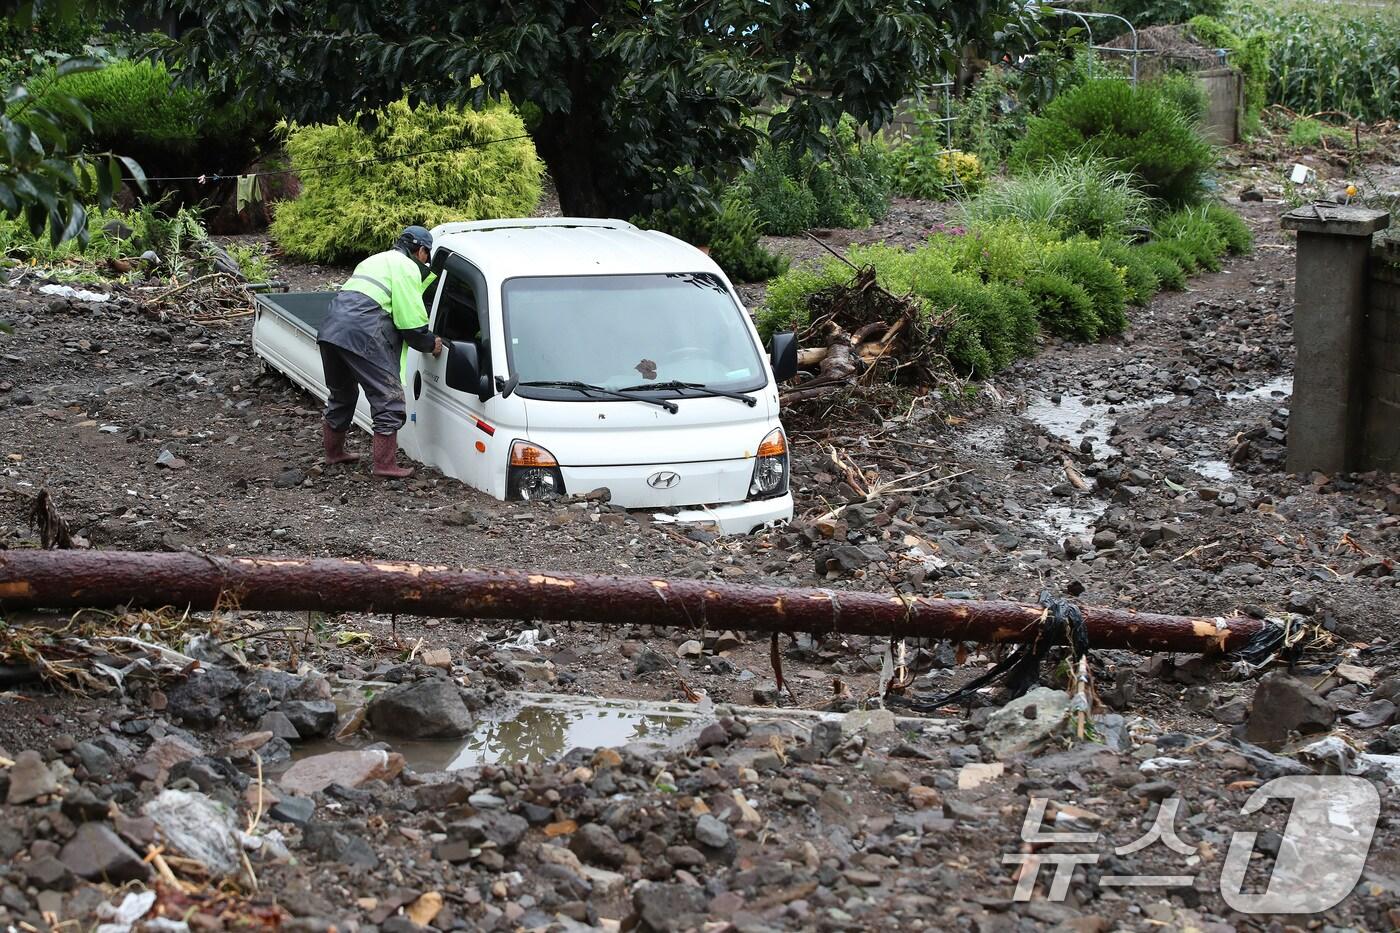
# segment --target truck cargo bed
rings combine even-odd
[[[328,313],[330,304],[336,293],[331,291],[276,294],[261,294],[256,296],[256,301],[265,308],[285,319],[314,338]]]

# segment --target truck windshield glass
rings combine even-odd
[[[610,276],[521,277],[508,280],[503,286],[503,308],[511,371],[523,385],[532,382],[575,381],[608,388],[645,392],[643,385],[669,383],[673,386],[655,390],[678,397],[687,394],[674,383],[696,383],[730,391],[757,390],[766,384],[762,361],[739,308],[717,277],[700,274],[647,274]]]

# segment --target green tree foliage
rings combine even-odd
[[[1204,173],[1214,166],[1214,151],[1185,116],[1150,83],[1135,85],[1115,77],[1092,80],[1053,100],[1041,116],[1031,119],[1025,138],[1015,147],[1014,162],[1034,166],[1079,153],[1103,158],[1136,176],[1143,191],[1176,207],[1200,201]]]
[[[751,118],[759,106],[787,94],[791,102],[769,127],[774,142],[822,147],[821,133],[847,112],[861,125],[880,126],[923,74],[952,68],[966,43],[995,35],[1001,49],[1018,45],[1020,5],[1007,0],[845,0],[839,3],[774,3],[767,0],[705,0],[669,4],[651,0],[493,0],[448,4],[411,0],[390,4],[345,4],[330,0],[256,0],[211,4],[193,0],[146,0],[149,13],[184,17],[193,25],[168,52],[188,63],[189,80],[277,103],[291,119],[307,124],[368,112],[407,94],[411,102],[480,104],[503,96],[538,113],[530,129],[568,214],[633,216],[676,199],[701,200],[726,187],[736,167],[753,155],[762,134]]]
[[[1245,81],[1245,120],[1247,128],[1257,126],[1261,112],[1268,104],[1270,73],[1270,33],[1257,31],[1245,39],[1222,21],[1212,16],[1198,15],[1187,23],[1191,34],[1197,41],[1211,48],[1228,49],[1230,64],[1241,71]]]
[[[1198,15],[1219,16],[1225,8],[1226,0],[1098,0],[1094,8],[1100,12],[1112,13],[1127,19],[1138,29],[1156,25],[1184,23]],[[1104,35],[1125,31],[1119,23],[1116,28],[1112,26],[1106,27]],[[1100,32],[1096,24],[1096,35]]]
[[[404,226],[528,214],[539,200],[543,168],[528,138],[490,142],[524,135],[524,123],[508,104],[492,104],[481,110],[423,105],[413,109],[406,101],[396,101],[377,113],[372,131],[343,120],[332,124],[287,128],[286,149],[294,169],[301,175],[302,191],[296,199],[279,205],[269,232],[289,254],[316,261],[352,260],[388,247]],[[392,157],[473,143],[480,145],[400,159]]]
[[[1171,71],[1153,80],[1151,84],[1165,100],[1174,106],[1194,125],[1199,125],[1207,114],[1209,107],[1209,96],[1200,80],[1188,73],[1180,71]]]
[[[71,238],[86,239],[87,231],[85,201],[95,195],[101,207],[107,208],[123,183],[123,167],[138,185],[144,185],[144,175],[135,160],[107,153],[95,154],[81,150],[81,134],[92,128],[92,117],[80,101],[64,94],[50,93],[46,83],[32,88],[25,84],[11,85],[0,102],[0,137],[5,141],[0,160],[0,212],[7,218],[23,217],[32,235],[38,237],[47,226],[52,244]],[[48,79],[49,83],[101,67],[89,61],[74,58],[58,66]]]
[[[765,249],[759,241],[761,229],[757,213],[736,191],[731,190],[723,199],[719,211],[703,210],[698,213],[679,206],[632,219],[634,223],[644,228],[660,230],[696,246],[708,248],[710,256],[733,282],[765,281],[785,271],[789,264],[786,259]]]

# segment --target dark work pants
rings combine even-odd
[[[405,397],[398,373],[345,349],[323,342],[318,344],[323,362],[324,376],[329,392],[324,418],[333,430],[346,431],[353,421],[359,390],[363,389],[370,406],[374,434],[394,434],[406,423]]]

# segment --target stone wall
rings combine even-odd
[[[1368,270],[1367,297],[1367,365],[1363,409],[1363,436],[1365,440],[1361,448],[1360,469],[1400,472],[1400,241],[1392,241],[1387,245],[1377,246],[1372,252]]]

